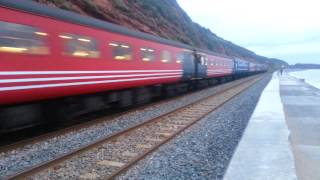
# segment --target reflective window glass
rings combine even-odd
[[[161,61],[165,63],[171,62],[171,53],[169,51],[165,50],[163,52],[162,50],[161,57]]]
[[[180,52],[176,54],[176,63],[182,63],[184,58],[184,52]]]
[[[146,48],[142,48],[140,49],[141,53],[141,56],[143,61],[147,61],[146,62],[155,60],[155,51],[154,49]]]
[[[212,66],[214,66],[214,61],[215,60],[211,59],[210,64]]]
[[[132,58],[132,47],[131,49],[130,45],[122,43],[117,43],[111,42],[113,43],[109,43],[109,45],[112,49],[112,55],[115,60],[122,60],[126,61],[127,60],[131,60]]]
[[[206,66],[208,62],[208,60],[206,56],[201,56],[200,60],[200,64]]]
[[[35,27],[24,25],[13,23],[11,23],[0,21],[0,52],[12,53],[31,54],[38,54],[40,55],[49,54],[49,50],[47,42],[47,38],[48,34]]]
[[[97,41],[91,37],[78,35],[72,34],[63,34],[58,36],[62,39],[63,39],[64,43],[64,47],[63,54],[71,56],[87,58],[98,58],[100,57],[100,53],[98,49]]]

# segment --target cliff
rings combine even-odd
[[[320,69],[320,64],[305,64],[297,63],[299,64],[291,65],[290,68],[295,69]]]
[[[182,42],[196,47],[210,50],[219,53],[231,56],[241,57],[248,60],[261,62],[271,64],[274,66],[280,66],[287,63],[276,59],[271,59],[257,55],[253,52],[237,45],[218,36],[209,30],[192,21],[175,0],[33,0],[41,3],[71,11],[117,24],[136,30],[155,35],[165,38]]]

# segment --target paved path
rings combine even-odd
[[[298,180],[320,180],[320,90],[317,89],[297,79],[287,75],[284,75],[280,80],[281,97],[284,107],[286,120],[290,131],[290,141],[295,160],[295,164]]]
[[[275,74],[263,93],[244,134],[231,161],[227,171],[224,177],[225,180],[292,180],[296,179],[294,163],[289,141],[288,142],[289,132],[286,123],[280,96],[279,91],[279,77]]]

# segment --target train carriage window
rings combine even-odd
[[[142,60],[147,62],[152,61],[156,60],[155,59],[155,51],[154,49],[146,48],[142,48],[140,49],[141,53]]]
[[[169,51],[165,50],[163,50],[161,54],[161,61],[165,63],[167,63],[171,62],[171,53]]]
[[[207,56],[205,56],[205,60],[204,65],[207,66],[208,66],[208,60]]]
[[[109,43],[109,45],[112,49],[112,54],[114,59],[117,60],[122,60],[126,61],[127,60],[131,60],[132,58],[132,47],[131,49],[130,45],[122,43],[117,43],[111,42],[113,43]]]
[[[48,34],[35,27],[24,25],[13,23],[11,23],[0,21],[0,52],[12,53],[27,54],[31,54],[42,55],[49,54],[49,49],[47,43],[47,38]]]
[[[203,65],[204,63],[204,57],[202,56],[200,56],[200,64]]]
[[[73,34],[63,34],[58,36],[65,41],[63,54],[71,56],[87,58],[98,58],[100,57],[100,53],[98,49],[98,45],[96,40],[90,37],[77,35]]]
[[[200,59],[200,64],[206,66],[208,64],[208,60],[206,56],[201,56]]]
[[[181,63],[183,62],[184,56],[184,52],[178,52],[176,55],[176,63],[180,64]]]
[[[210,65],[213,66],[214,66],[214,59],[211,59]]]

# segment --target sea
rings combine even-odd
[[[320,69],[318,70],[306,70],[300,71],[290,72],[290,75],[300,79],[305,79],[305,82],[319,89],[320,89]]]

